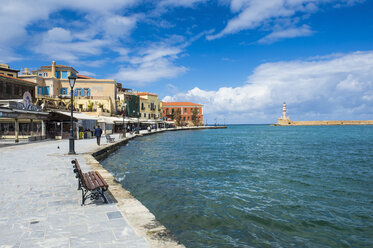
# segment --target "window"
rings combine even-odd
[[[190,120],[190,117],[187,117],[188,121]]]
[[[65,79],[67,78],[67,71],[62,71],[62,78]]]
[[[186,120],[184,115],[183,120],[184,122]]]
[[[49,86],[45,86],[47,87],[43,87],[43,95],[49,95]]]
[[[68,95],[68,89],[66,88],[61,88],[60,90],[60,94],[63,95]]]
[[[148,117],[148,119],[151,119],[151,114],[149,112]]]
[[[13,74],[6,74],[9,76],[13,77]]]
[[[37,88],[37,93],[38,95],[42,95],[43,93],[42,89],[43,91],[43,87],[39,86]]]
[[[84,88],[84,96],[90,96],[90,89],[88,88]]]
[[[184,114],[187,114],[187,108],[184,109]]]
[[[141,103],[141,109],[144,110],[145,110],[144,103]]]
[[[48,72],[43,72],[43,77],[48,77]]]
[[[39,71],[38,76],[42,77],[43,75],[41,71],[40,73]]]
[[[174,111],[175,112],[173,108],[172,110],[172,115],[174,115]]]
[[[61,72],[60,71],[56,71],[56,78],[61,78]]]
[[[144,113],[144,118],[146,118],[146,113]]]
[[[167,109],[166,107],[166,115],[168,115],[169,111],[168,107]]]

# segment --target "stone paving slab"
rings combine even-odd
[[[71,156],[67,155],[69,145],[67,140],[23,144],[11,146],[1,146],[0,151],[0,187],[4,190],[0,191],[0,247],[72,247],[134,247],[138,248],[149,247],[148,243],[143,237],[139,237],[123,217],[115,203],[103,204],[96,201],[81,207],[81,192],[77,190],[77,180],[72,170],[71,160],[77,158],[83,171],[88,171],[90,167],[86,164],[83,154],[98,149],[95,139],[74,141],[77,155]],[[107,145],[104,137],[101,142],[103,146]],[[119,135],[112,135],[117,141]]]

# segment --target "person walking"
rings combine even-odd
[[[98,127],[97,125],[97,127],[94,132],[95,137],[96,135],[97,141],[97,145],[101,146],[100,145],[100,139],[102,134],[102,130],[99,125]]]

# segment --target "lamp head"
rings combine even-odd
[[[69,79],[69,83],[72,89],[74,87],[75,83],[75,82],[77,78],[74,74],[72,74],[67,78]]]

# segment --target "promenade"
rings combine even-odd
[[[115,143],[107,144],[105,137],[101,137],[101,146],[96,145],[96,139],[75,140],[75,147],[76,155],[68,155],[69,145],[69,140],[50,140],[38,142],[21,142],[17,145],[10,141],[0,140],[0,185],[2,189],[0,196],[0,248],[47,247],[67,247],[71,248],[90,247],[106,248],[113,247],[143,248],[150,247],[183,247],[164,226],[157,222],[154,216],[145,207],[118,184],[112,176],[92,157],[93,153],[107,152],[112,151],[126,141],[119,138],[119,134],[114,134]],[[81,206],[81,191],[77,189],[78,182],[72,168],[71,160],[77,158],[83,171],[98,169],[110,186],[109,204],[104,204],[98,201],[93,203],[88,200],[85,206]],[[167,131],[172,131],[192,129],[213,129],[226,127],[199,127],[197,128],[172,128]],[[139,135],[145,135],[165,131],[161,130],[149,132],[143,129]],[[138,135],[127,134],[127,139]]]
[[[67,155],[68,149],[68,140],[52,141],[5,146],[0,148],[0,183],[1,187],[0,200],[0,247],[73,247],[99,247],[103,248],[110,247],[149,247],[144,237],[138,236],[122,215],[115,203],[103,204],[89,204],[81,207],[81,191],[77,191],[77,180],[72,170],[71,159],[77,158],[84,172],[90,170],[86,163],[83,154],[97,149],[96,139],[77,140],[75,144],[77,155]],[[101,141],[103,147],[107,146],[104,136]],[[112,135],[117,141],[119,135]]]

